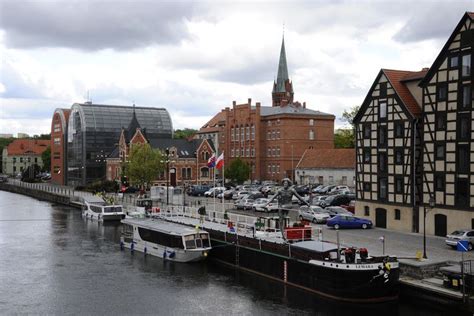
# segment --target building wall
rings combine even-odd
[[[8,151],[7,148],[4,148],[3,153],[3,173],[9,175],[15,176],[19,173],[27,169],[31,165],[37,164],[39,167],[43,168],[43,163],[41,155],[32,154],[24,155],[8,155]]]
[[[350,187],[355,187],[355,169],[325,169],[303,168],[296,169],[295,178],[299,184],[316,184],[333,185],[331,184],[340,185],[346,185]]]
[[[389,229],[408,232],[412,232],[413,220],[413,208],[409,206],[405,205],[397,205],[357,200],[355,207],[355,216],[362,218],[370,219],[373,223],[375,227],[376,223],[376,216],[378,208],[386,210],[386,228]],[[395,219],[396,210],[400,210],[400,219]],[[369,215],[366,215],[366,208],[368,208]]]
[[[463,41],[463,34],[473,31],[474,27],[471,21],[467,19],[448,44],[447,49],[439,58],[430,71],[435,71],[432,77],[423,88],[423,97],[424,103],[423,110],[424,124],[423,135],[424,139],[423,162],[424,181],[423,186],[423,202],[426,206],[431,198],[435,198],[436,208],[451,209],[451,213],[448,222],[457,221],[457,217],[466,219],[464,210],[473,210],[474,204],[474,146],[472,130],[473,118],[473,97],[472,85],[474,73],[472,69],[472,39]],[[470,74],[463,77],[463,56],[468,56],[471,64]],[[463,103],[463,88],[468,87],[471,95],[465,107]],[[466,138],[462,137],[461,132],[463,121],[467,123]],[[453,58],[458,58],[458,64],[455,68],[451,63]],[[462,168],[463,156],[466,160],[467,169]],[[445,99],[441,94],[442,89],[447,89]],[[445,153],[441,156],[437,154],[438,150]],[[444,125],[438,122],[445,120]],[[474,218],[472,214],[470,218]]]
[[[50,146],[51,150],[51,182],[57,184],[63,185],[67,182],[65,178],[67,174],[66,169],[67,171],[66,161],[67,163],[66,155],[67,151],[66,147],[67,143],[67,124],[69,117],[70,109],[56,109],[53,116],[51,127],[51,142]]]

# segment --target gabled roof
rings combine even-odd
[[[423,86],[427,84],[431,79],[436,72],[439,67],[444,59],[445,52],[448,50],[450,44],[453,40],[456,35],[464,24],[467,18],[468,19],[474,19],[474,12],[466,12],[461,19],[451,34],[449,38],[445,44],[435,60],[430,68],[430,69],[424,78],[418,85]]]
[[[355,169],[356,163],[356,153],[354,148],[342,148],[338,149],[306,149],[301,159],[295,168],[316,168],[339,169]]]
[[[413,116],[418,117],[421,113],[421,105],[419,105],[403,81],[413,80],[415,79],[406,79],[409,78],[413,78],[420,77],[423,71],[416,72],[410,71],[396,70],[386,69],[382,69],[387,78],[397,94],[401,100],[404,104],[406,108]],[[425,74],[428,71],[424,71]]]
[[[210,131],[218,126],[220,122],[225,122],[227,118],[227,111],[222,111],[218,113],[213,117],[205,124],[202,126],[199,132]]]
[[[50,147],[51,140],[46,140],[24,139],[17,139],[10,143],[7,147],[7,151],[9,156],[14,155],[25,155],[30,153],[36,155],[40,155],[46,150],[49,145]]]
[[[135,109],[135,104],[133,107],[133,111],[132,118],[129,124],[127,129],[124,131],[125,137],[127,144],[132,139],[135,134],[137,130],[137,129],[141,129],[141,126],[136,116]]]

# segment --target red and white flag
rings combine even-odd
[[[216,163],[216,168],[221,169],[224,165],[224,153],[220,153],[222,154],[217,158]]]

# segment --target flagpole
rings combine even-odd
[[[225,188],[225,178],[224,174],[225,166],[225,156],[224,158],[224,165],[222,167],[222,171],[223,187]],[[225,194],[222,194],[222,210],[224,214],[225,212],[224,195]],[[225,191],[225,189],[223,190]]]
[[[216,189],[215,182],[215,172],[216,168],[215,163],[214,161],[213,174],[213,183],[214,183],[213,187],[214,187],[213,193],[214,197],[213,196],[214,200],[214,205],[213,210],[214,208],[214,213],[215,215],[216,207],[216,191],[215,187]],[[216,152],[217,154],[217,151]]]

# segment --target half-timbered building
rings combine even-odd
[[[420,123],[422,91],[418,84],[426,73],[427,69],[417,72],[382,69],[377,76],[362,105],[354,120],[356,136],[356,192],[357,196],[356,211],[358,216],[372,219],[378,227],[388,228],[406,231],[416,231],[418,227],[418,201],[417,197],[419,190],[417,186],[420,182],[415,166],[420,155]]]
[[[474,172],[473,111],[473,81],[474,73],[471,67],[473,57],[474,33],[474,13],[467,12],[462,18],[451,35],[420,85],[423,90],[423,162],[422,166],[423,174],[423,198],[422,202],[427,211],[426,224],[426,233],[443,236],[454,229],[474,227]],[[429,204],[430,198],[434,203],[434,207],[430,209]]]

